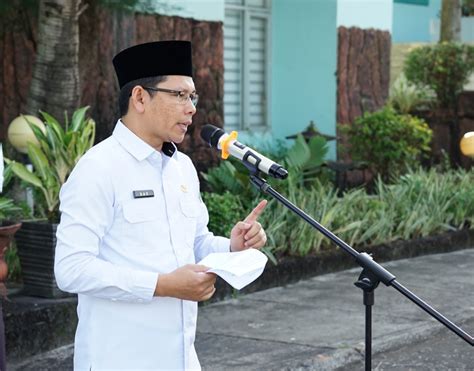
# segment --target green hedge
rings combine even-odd
[[[409,115],[396,113],[392,108],[386,107],[376,112],[367,113],[357,118],[352,125],[341,125],[341,129],[348,135],[350,152],[353,159],[367,164],[375,173],[380,175],[384,181],[388,181],[392,175],[399,175],[404,173],[407,167],[417,166],[422,155],[430,151],[429,143],[432,137],[432,131],[422,119]]]
[[[464,86],[468,81],[469,77],[474,71],[474,46],[470,45],[450,42],[444,42],[414,49],[410,52],[405,61],[404,68],[404,74],[408,80],[421,87],[430,87],[436,94],[438,103],[441,107],[454,109],[456,107],[458,95],[462,92]]]
[[[209,214],[209,221],[208,228],[216,235],[229,237],[232,228],[236,222],[245,218],[243,207],[238,197],[228,191],[227,191],[222,194],[214,193],[208,193],[206,192],[202,193],[202,197],[207,207]]]
[[[446,231],[472,227],[474,223],[474,171],[452,170],[442,173],[432,170],[421,170],[411,171],[402,177],[394,184],[385,184],[379,179],[376,184],[376,194],[369,194],[363,189],[350,190],[339,198],[335,189],[329,184],[316,181],[311,187],[296,186],[287,188],[282,194],[346,242],[354,247],[384,243],[400,239],[413,239]],[[301,256],[334,247],[330,241],[277,202],[272,200],[259,220],[265,228],[269,239],[268,250],[272,255],[294,255]],[[227,193],[223,195],[204,195],[207,201],[215,200],[212,204],[207,203],[210,215],[210,229],[219,234],[224,231],[228,232],[235,222],[245,216],[246,211],[239,203],[239,195]]]

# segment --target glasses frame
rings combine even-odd
[[[142,86],[143,89],[148,90],[159,92],[163,92],[175,95],[178,99],[183,99],[187,94],[187,99],[183,100],[179,100],[180,105],[181,104],[186,104],[189,99],[196,108],[199,99],[199,95],[196,93],[188,93],[184,91],[181,90],[181,91],[169,89],[152,87]],[[183,97],[182,94],[186,94]]]

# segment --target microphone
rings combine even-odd
[[[254,171],[258,170],[277,179],[284,179],[288,176],[288,172],[280,165],[276,163],[252,149],[237,141],[237,134],[236,130],[228,134],[221,129],[215,126],[207,124],[202,127],[201,134],[201,138],[212,147],[221,150],[221,157],[226,160],[230,155],[242,161],[246,167]]]

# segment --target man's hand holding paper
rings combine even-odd
[[[257,220],[267,205],[267,200],[262,200],[250,213],[243,221],[236,223],[231,232],[230,243],[230,253],[212,253],[202,260],[199,264],[211,268],[206,272],[217,274],[236,289],[241,289],[259,277],[262,273],[268,259],[265,255],[257,250],[265,245],[267,238],[264,230],[261,225]]]
[[[218,275],[235,288],[239,290],[255,280],[262,274],[268,259],[265,254],[256,249],[247,249],[239,252],[217,253],[211,253],[198,263],[202,265],[212,268],[207,271],[209,273],[214,273]]]

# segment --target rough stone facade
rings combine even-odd
[[[372,29],[338,27],[338,56],[337,79],[337,123],[343,125],[351,125],[356,118],[367,112],[373,112],[384,106],[389,95],[391,38],[389,32]],[[343,173],[344,183],[351,187],[363,184],[370,180],[372,175],[369,171],[355,169]],[[344,162],[351,162],[350,154],[342,150],[348,147],[348,141],[345,134],[337,128],[338,144],[338,158]]]
[[[371,29],[364,30],[359,28],[353,28],[338,27],[338,56],[337,79],[338,88],[337,99],[337,122],[343,124],[351,124],[355,118],[360,116],[365,112],[372,112],[382,107],[388,98],[390,77],[390,62],[391,40],[389,32]]]
[[[199,137],[200,127],[207,122],[219,126],[223,126],[223,30],[221,22],[206,22],[185,18],[127,13],[91,4],[80,18],[80,57],[81,105],[91,105],[90,113],[97,123],[97,142],[110,135],[118,117],[118,86],[111,61],[115,54],[126,47],[143,42],[174,39],[179,40],[190,40],[193,44],[194,80],[200,99],[198,110],[185,141],[180,145],[180,149],[191,155],[199,171],[219,162],[216,153],[208,149]],[[36,18],[33,11],[26,11],[0,19],[0,140],[5,141],[7,128],[12,119],[24,111],[35,57],[36,37]]]
[[[23,11],[12,14],[3,14],[0,18],[0,141],[4,142],[7,132],[8,126],[13,119],[23,112],[27,100],[29,85],[31,80],[35,56],[36,38],[36,25],[35,18],[30,10],[23,9]]]

